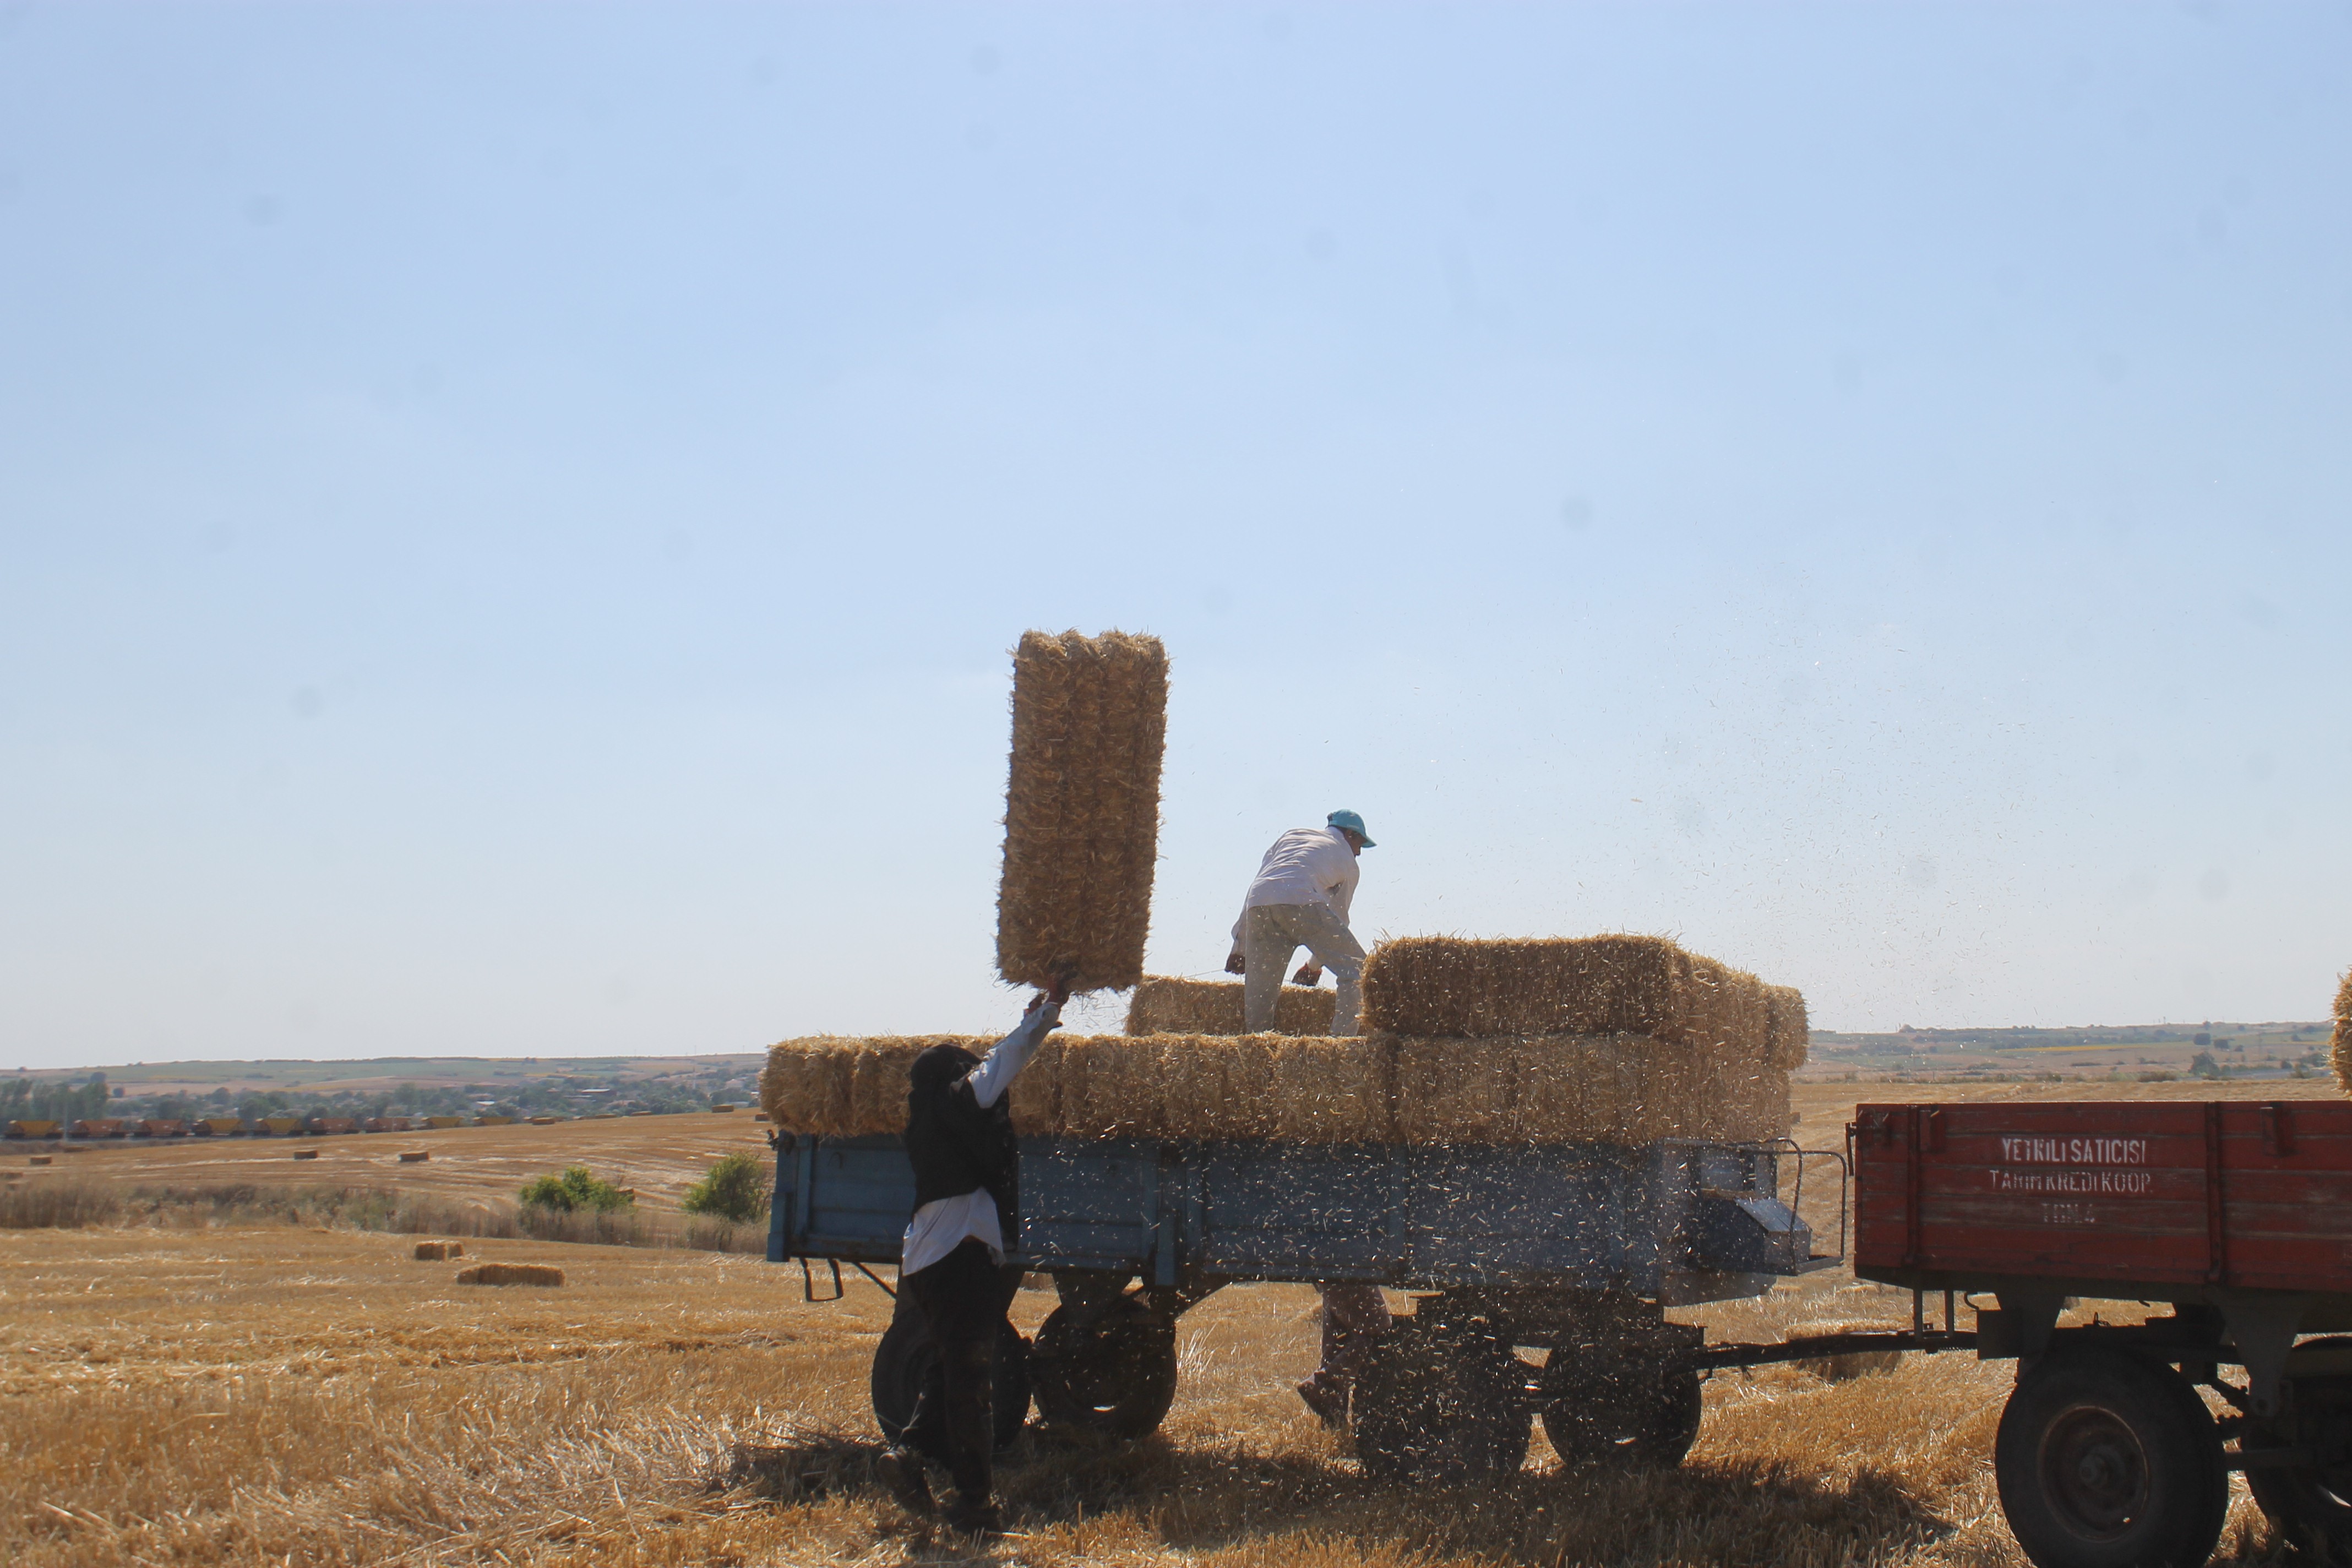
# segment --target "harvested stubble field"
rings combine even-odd
[[[865,1372],[889,1302],[855,1277],[843,1303],[803,1305],[797,1273],[743,1257],[495,1240],[468,1245],[468,1259],[554,1264],[568,1282],[551,1290],[457,1287],[456,1262],[416,1262],[405,1237],[287,1226],[0,1231],[0,1560],[25,1568],[142,1563],[876,1564],[975,1561],[900,1518],[872,1484]],[[1315,1359],[1315,1300],[1304,1287],[1244,1287],[1213,1297],[1186,1319],[1180,1342],[1184,1384],[1161,1435],[1123,1450],[1061,1447],[1033,1434],[1003,1480],[1019,1535],[976,1560],[1040,1565],[1457,1563],[2022,1564],[2000,1519],[1986,1458],[2010,1370],[1952,1355],[1838,1382],[1796,1367],[1713,1379],[1700,1442],[1681,1471],[1640,1477],[1560,1468],[1538,1433],[1527,1471],[1502,1488],[1388,1492],[1370,1487],[1289,1391]],[[1771,1338],[1810,1327],[1901,1319],[1908,1298],[1820,1275],[1759,1302],[1678,1311],[1720,1338]],[[1832,1145],[1856,1098],[1901,1099],[1908,1086],[1804,1085],[1797,1092],[1802,1141]],[[1990,1085],[1991,1093],[2173,1099],[2286,1085]],[[2221,1562],[2269,1563],[2278,1556],[2242,1490]],[[572,1134],[568,1158],[619,1166],[584,1139],[644,1137],[650,1122],[490,1131]],[[1014,1315],[1033,1330],[1051,1297],[1024,1291]],[[1920,1097],[1984,1098],[1988,1086],[1944,1086]]]
[[[68,1153],[54,1143],[0,1142],[0,1165],[22,1167],[24,1152],[51,1152],[60,1172],[112,1181],[170,1185],[273,1184],[378,1186],[458,1202],[509,1205],[525,1182],[567,1164],[588,1163],[597,1175],[637,1193],[640,1205],[674,1210],[688,1187],[725,1154],[747,1149],[764,1155],[767,1127],[746,1111],[734,1111],[322,1137],[127,1140],[79,1143]],[[404,1151],[425,1151],[430,1161],[404,1165],[398,1157]],[[316,1150],[320,1158],[298,1166],[291,1158],[296,1150]]]

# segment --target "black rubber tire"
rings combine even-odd
[[[2196,1392],[2171,1368],[2115,1351],[2050,1352],[2023,1373],[2003,1411],[1995,1443],[1995,1476],[2004,1513],[2020,1545],[2037,1568],[2197,1568],[2207,1562],[2219,1538],[2227,1510],[2229,1486],[2217,1427]]]
[[[1033,1352],[1032,1377],[1039,1414],[1044,1420],[1123,1440],[1144,1436],[1158,1427],[1173,1402],[1179,1377],[1173,1323],[1159,1317],[1134,1296],[1121,1296],[1087,1323],[1083,1313],[1067,1305],[1057,1307],[1042,1323]]]
[[[1388,1483],[1484,1481],[1517,1472],[1524,1464],[1532,1431],[1524,1389],[1531,1371],[1498,1339],[1469,1330],[1441,1331],[1412,1318],[1397,1319],[1380,1342],[1355,1387],[1353,1427],[1358,1458],[1367,1477]]]
[[[869,1377],[870,1397],[877,1424],[887,1442],[898,1445],[914,1415],[919,1396],[927,1384],[936,1387],[941,1376],[937,1351],[919,1314],[903,1309],[895,1315],[877,1345]],[[1026,1422],[1031,1397],[1027,1342],[1007,1320],[1001,1325],[992,1382],[992,1412],[994,1443],[1000,1453],[1016,1442]]]
[[[1696,1369],[1642,1363],[1563,1346],[1551,1352],[1545,1362],[1544,1386],[1550,1397],[1538,1412],[1547,1436],[1563,1463],[1659,1468],[1679,1467],[1699,1432],[1703,1410],[1702,1380]]]
[[[2301,1444],[2328,1456],[2328,1462],[2308,1467],[2249,1468],[2245,1478],[2255,1500],[2283,1537],[2307,1557],[2329,1564],[2352,1564],[2352,1376],[2298,1379],[2290,1385],[2284,1423],[2251,1427],[2242,1446],[2250,1451]],[[2352,1339],[2339,1338],[2305,1342],[2302,1350],[2352,1348]]]

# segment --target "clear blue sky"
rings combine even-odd
[[[1156,632],[1174,661],[1153,968],[1208,973],[1264,845],[1344,804],[1370,819],[1360,932],[1657,932],[1805,990],[1822,1027],[2320,1016],[2352,950],[2345,783],[2352,763],[2352,9],[2340,5],[501,7],[19,6],[0,13],[0,1067],[212,1057],[744,1050],[791,1033],[1001,1027],[1019,1005],[991,972],[1010,646],[1025,626]]]

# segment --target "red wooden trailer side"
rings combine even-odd
[[[2011,1529],[2038,1568],[2190,1568],[2209,1557],[2228,1507],[2228,1473],[2242,1470],[2257,1500],[2282,1530],[2326,1561],[2352,1561],[2352,1338],[2326,1335],[2352,1328],[2352,1102],[2301,1100],[2267,1102],[2010,1102],[1860,1105],[1848,1132],[1854,1175],[1854,1266],[1857,1276],[1912,1289],[1980,1294],[1975,1343],[1981,1357],[2018,1357],[2020,1373],[1995,1440],[1995,1476]],[[2171,1312],[2139,1323],[2058,1326],[2070,1298],[2171,1303]]]
[[[2134,1300],[2201,1300],[2214,1288],[2352,1294],[2352,1102],[2050,1102],[1858,1106],[1854,1128],[1856,1185],[1854,1265],[1859,1275],[1903,1284],[1929,1276],[2043,1278],[2071,1295],[2102,1294]]]

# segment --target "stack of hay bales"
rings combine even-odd
[[[2335,1026],[2332,1037],[2331,1057],[2335,1075],[2340,1086],[2348,1093],[2352,1093],[2352,971],[2347,971],[2340,984],[2335,1005]]]
[[[1235,1036],[1246,1032],[1242,983],[1145,975],[1131,996],[1124,1031],[1129,1035],[1164,1034]],[[1330,991],[1286,984],[1279,994],[1273,1035],[1330,1035],[1337,995]]]
[[[1110,631],[1090,639],[1073,631],[1057,636],[1026,633],[1014,651],[1013,723],[999,908],[998,969],[1006,982],[1045,986],[1058,971],[1070,973],[1072,991],[1130,988],[1140,979],[1154,870],[1167,689],[1167,659],[1160,641]]]
[[[1674,1137],[1743,1142],[1781,1137],[1787,1127],[1789,1072],[1805,1055],[1803,998],[1654,938],[1600,938],[1582,942],[1472,943],[1421,941],[1383,945],[1367,968],[1367,1005],[1379,995],[1387,1018],[1447,1026],[1450,1033],[1388,1031],[1360,1037],[1167,1031],[1051,1038],[1013,1085],[1010,1111],[1024,1136],[1486,1144],[1599,1142],[1637,1145]],[[943,1042],[984,1054],[989,1037],[939,1036],[886,1039],[821,1037],[783,1042],[772,1049],[761,1084],[761,1109],[783,1131],[836,1137],[902,1131],[908,1066],[922,1048]],[[1433,973],[1448,983],[1434,1002],[1400,989],[1431,984]]]

